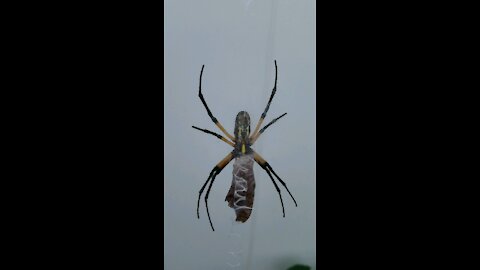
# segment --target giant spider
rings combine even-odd
[[[231,208],[235,209],[236,215],[236,221],[245,222],[250,216],[253,205],[255,183],[253,171],[253,161],[255,161],[266,171],[273,183],[279,195],[283,213],[283,217],[285,217],[285,212],[282,198],[280,190],[272,175],[273,174],[286,189],[297,207],[296,201],[288,189],[285,183],[275,172],[268,162],[257,153],[251,147],[254,143],[265,130],[279,119],[287,114],[287,112],[276,118],[259,130],[259,129],[265,118],[272,100],[276,92],[277,78],[277,65],[275,59],[275,84],[268,102],[265,109],[260,118],[253,133],[250,133],[250,117],[248,113],[244,111],[240,111],[237,115],[235,121],[234,136],[230,135],[213,115],[210,110],[202,94],[202,88],[201,88],[204,65],[202,67],[200,74],[199,93],[199,97],[205,107],[210,118],[215,124],[230,140],[218,134],[208,130],[192,126],[194,128],[209,134],[213,135],[232,146],[235,149],[231,152],[214,167],[199,192],[197,207],[197,216],[199,219],[199,207],[201,195],[209,181],[211,181],[205,196],[205,201],[207,213],[213,232],[214,230],[208,208],[208,197],[215,178],[231,160],[235,159],[233,171],[233,178],[232,183],[225,200]]]

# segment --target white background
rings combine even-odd
[[[315,74],[316,70],[315,1],[227,0],[166,0],[165,5],[164,115],[165,175],[164,241],[165,270],[214,269],[286,269],[294,264],[304,264],[316,269],[315,247],[316,241],[315,191],[316,179],[315,171],[316,127],[315,111],[316,81]],[[211,231],[202,197],[199,219],[195,216],[198,192],[214,166],[231,151],[231,147],[215,137],[193,129],[192,125],[222,133],[210,119],[198,96],[198,85],[201,66],[205,64],[202,87],[204,96],[213,114],[232,135],[235,115],[243,109],[250,114],[253,129],[266,105],[274,83],[274,62],[276,58],[278,67],[277,90],[264,124],[285,112],[289,113],[267,129],[253,147],[266,159],[285,182],[298,202],[297,209],[284,188],[278,183],[282,193],[286,215],[283,219],[279,197],[267,173],[255,163],[254,168],[256,183],[254,210],[247,223],[234,223],[234,212],[224,200],[232,180],[232,162],[215,179],[209,198],[209,209],[216,231]]]

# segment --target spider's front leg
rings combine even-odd
[[[202,77],[203,73],[204,65],[203,65],[201,70],[199,86],[199,97],[201,100],[206,109],[208,114],[211,119],[217,126],[230,140],[235,141],[235,138],[227,132],[217,119],[214,117],[209,108],[203,96],[202,91],[201,85],[202,83]]]
[[[210,173],[210,174],[206,181],[200,190],[199,193],[197,205],[197,217],[200,218],[199,215],[199,208],[200,198],[207,184],[210,180],[211,178],[211,181],[206,194],[205,197],[205,201],[207,213],[212,229],[214,232],[214,228],[212,222],[210,218],[208,207],[208,198],[211,188],[216,176],[220,173],[223,169],[233,158],[234,157],[233,152],[231,152],[214,167]]]
[[[268,111],[271,103],[276,91],[277,79],[277,67],[276,60],[274,61],[275,65],[275,83],[270,97],[266,107],[259,120],[254,131],[251,135],[250,140],[253,141],[254,141],[257,136],[258,131],[265,118]]]
[[[270,98],[264,111],[261,116],[261,117],[254,130],[250,137],[250,144],[253,145],[254,143],[258,138],[264,131],[267,128],[274,123],[279,119],[288,113],[285,113],[271,121],[271,122],[261,129],[260,128],[260,127],[264,120],[269,109],[271,103],[276,92],[277,80],[277,68],[276,59],[275,61],[275,82]]]

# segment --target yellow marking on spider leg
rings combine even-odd
[[[259,122],[258,122],[256,127],[251,135],[250,139],[252,140],[257,134],[259,129],[260,129],[261,124],[262,124],[264,119],[262,118],[260,118]]]
[[[219,128],[230,140],[234,141],[236,139],[233,136],[228,133],[220,123],[221,122],[217,122],[216,124]]]
[[[234,143],[231,142],[227,139],[223,137],[221,139],[225,142],[232,146],[233,148],[235,146]]]

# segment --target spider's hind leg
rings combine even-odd
[[[210,184],[208,188],[207,192],[205,196],[205,201],[207,213],[212,229],[214,232],[214,228],[210,217],[208,206],[208,197],[215,178],[223,169],[233,158],[234,157],[232,152],[231,152],[214,167],[210,173],[210,174],[206,181],[200,190],[199,193],[197,205],[197,216],[199,219],[199,205],[201,196],[208,182],[210,181]]]
[[[268,162],[261,157],[258,153],[254,152],[255,161],[265,170],[272,180],[273,181],[281,198],[281,195],[279,190],[278,187],[274,181],[273,177],[271,175],[272,172],[276,177],[279,182],[283,185],[293,200],[295,204],[296,208],[298,206],[296,201],[286,185],[286,184],[275,172]],[[282,206],[283,208],[283,204],[282,202]]]

